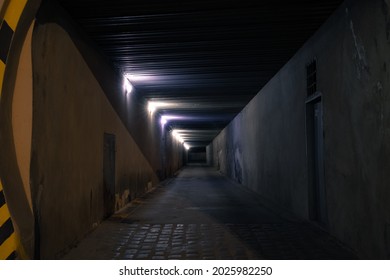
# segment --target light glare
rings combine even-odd
[[[133,89],[133,87],[129,80],[125,77],[124,76],[123,87],[124,89],[126,94],[129,93],[131,93]]]
[[[176,131],[178,130],[172,130],[172,134],[175,138],[175,139],[181,143],[185,142],[184,141],[180,134]]]
[[[167,120],[163,115],[160,120],[162,126],[164,126],[167,122]]]
[[[125,76],[129,81],[136,82],[148,81],[153,80],[153,77],[150,75],[144,75],[130,74],[126,74]]]
[[[156,109],[156,105],[152,102],[148,102],[148,110],[150,114],[153,114],[154,113]]]
[[[168,104],[164,102],[148,101],[148,111],[152,114],[157,110],[160,108],[164,107]],[[168,119],[167,115],[166,118],[167,119]]]

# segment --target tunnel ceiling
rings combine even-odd
[[[230,1],[192,0],[188,1],[114,0],[58,0],[70,15],[97,44],[117,68],[125,74],[130,74],[129,78],[138,93],[150,101],[159,102],[161,106],[156,108],[158,114],[172,116],[169,120],[169,127],[177,129],[185,141],[193,145],[204,145],[210,142],[219,131],[226,126],[293,55],[343,1],[337,0],[296,0]]]

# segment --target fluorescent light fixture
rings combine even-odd
[[[181,120],[190,119],[189,117],[177,115],[162,115],[161,118],[160,122],[165,124],[164,125],[170,121],[173,120]]]
[[[173,115],[163,115],[164,118],[169,121],[170,120],[179,120],[186,119],[186,117],[185,116]]]
[[[152,115],[157,109],[161,108],[166,107],[167,104],[165,102],[149,101],[148,102],[148,110]]]
[[[123,87],[124,89],[126,94],[129,93],[131,93],[133,89],[133,87],[129,80],[125,77],[124,76]]]
[[[161,125],[164,126],[167,122],[167,120],[163,115],[160,120]]]
[[[137,82],[148,81],[153,80],[153,76],[149,75],[135,74],[126,74],[125,76],[129,81],[133,82]]]
[[[176,139],[181,143],[184,143],[184,141],[179,135]]]
[[[174,119],[172,116],[168,115],[162,115],[160,121],[162,125],[165,125],[169,120]]]
[[[172,133],[171,131],[172,135],[176,138],[175,139],[181,143],[184,143],[184,141],[182,137],[178,132],[178,131],[174,129],[173,131],[172,129]]]
[[[153,114],[155,112],[156,108],[156,106],[154,102],[150,102],[149,100],[148,105],[148,110],[150,114]]]

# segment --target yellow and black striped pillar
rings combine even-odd
[[[1,14],[0,31],[0,98],[1,98],[4,76],[6,69],[7,61],[9,56],[9,52],[17,25],[28,0],[11,0],[3,2],[4,7],[0,7],[2,13]],[[0,259],[16,259],[17,255],[16,251],[18,242],[14,229],[9,210],[7,206],[6,199],[1,178],[0,179]]]
[[[1,182],[0,183],[0,259],[16,259],[16,244],[17,244],[13,226],[6,202],[5,203],[5,198]]]

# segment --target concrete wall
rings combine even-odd
[[[306,65],[316,57],[317,63],[318,91],[322,94],[324,131],[324,165],[328,223],[324,228],[352,248],[363,258],[390,258],[390,179],[388,172],[390,165],[390,79],[389,63],[390,59],[390,2],[383,0],[357,0],[346,2],[273,78],[231,123],[216,138],[212,144],[214,165],[227,175],[282,207],[289,210],[305,220],[310,218],[309,204],[310,184],[306,129]]]
[[[162,149],[165,155],[164,173],[169,177],[173,176],[180,169],[181,169],[184,164],[184,151],[183,144],[178,141],[169,131],[165,130],[163,136],[164,134],[162,141],[163,145]]]
[[[97,50],[93,43],[88,42],[56,4],[46,2],[39,12],[33,35],[32,49],[33,69],[33,121],[31,163],[31,188],[36,226],[36,247],[37,257],[45,259],[57,258],[98,224],[106,216],[103,174],[104,133],[115,135],[115,210],[119,209],[134,198],[142,195],[167,176],[173,174],[182,164],[182,147],[175,142],[162,144],[165,134],[160,126],[155,124],[154,117],[148,114],[145,101],[134,93],[126,94],[123,89],[123,78]],[[160,154],[161,144],[164,148]]]

